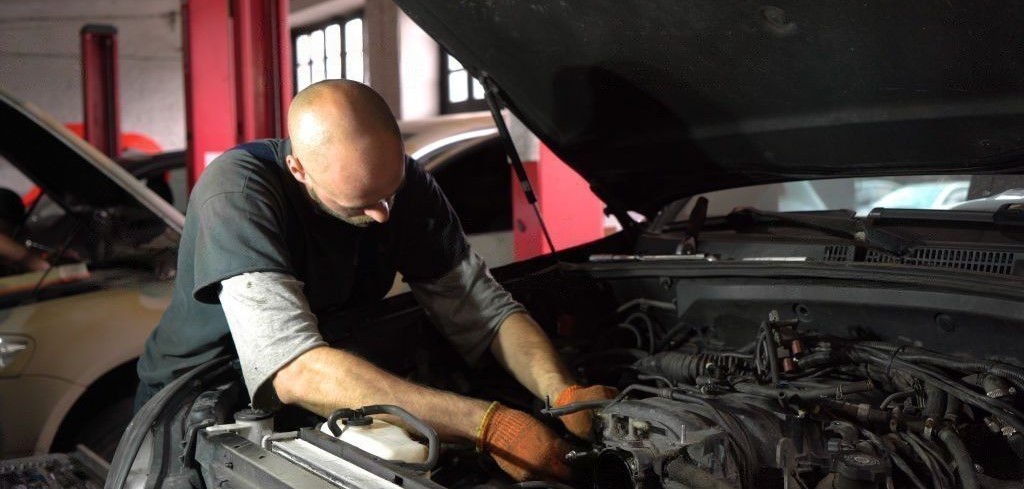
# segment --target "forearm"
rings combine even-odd
[[[41,258],[35,255],[27,248],[6,235],[0,234],[0,258],[11,263],[15,263],[30,271],[35,271],[44,270],[49,267],[48,263]]]
[[[0,257],[12,262],[20,262],[29,254],[29,250],[6,235],[0,234]]]
[[[537,323],[526,313],[516,313],[505,319],[491,345],[491,350],[501,365],[507,370],[524,386],[537,397],[543,399],[547,396],[553,402],[560,392],[574,383],[572,377],[560,359],[550,340]]]
[[[375,404],[389,404],[401,406],[434,428],[443,439],[453,440],[474,441],[477,428],[488,406],[486,402],[421,386],[395,376],[351,353],[327,347],[319,347],[308,351],[278,371],[272,384],[282,402],[299,405],[325,417],[338,408],[354,408]]]

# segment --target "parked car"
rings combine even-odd
[[[130,416],[135,383],[135,359],[170,300],[176,250],[184,217],[118,165],[33,107],[0,90],[0,164],[4,169],[2,186],[25,192],[32,185],[42,189],[14,237],[60,258],[50,271],[0,278],[0,457],[5,458],[54,450],[68,451],[80,442],[109,458]]]
[[[829,178],[878,178],[1020,172],[1024,150],[1024,66],[1018,58],[1024,4],[1004,2],[997,8],[975,2],[810,2],[777,4],[632,0],[577,2],[438,2],[397,0],[398,5],[589,183],[624,225],[623,231],[595,242],[494,270],[494,274],[536,317],[581,382],[617,386],[622,393],[612,401],[554,408],[536,402],[493,362],[472,369],[461,363],[408,294],[320,321],[328,339],[414,381],[527,410],[559,427],[553,418],[574,410],[595,408],[594,440],[571,439],[572,481],[529,481],[516,487],[676,488],[683,487],[1013,487],[1024,478],[1024,351],[1015,339],[1024,326],[1024,242],[1021,219],[958,211],[885,209],[862,220],[850,208],[778,213],[728,201],[724,215],[708,215],[694,197],[718,190]],[[513,487],[475,447],[441,444],[424,429],[431,455],[415,466],[382,459],[317,429],[324,420],[296,408],[253,416],[236,368],[225,358],[197,368],[160,392],[140,412],[118,449],[107,486],[120,489],[132,475],[169,488],[200,480],[206,486],[438,488]],[[340,410],[328,421],[353,420],[382,409]],[[644,215],[646,223],[632,221],[630,211]]]
[[[1024,204],[1024,189],[1009,189],[992,196],[965,201],[950,208],[954,210],[996,212],[1005,206],[1009,206],[1014,209],[1020,209]]]
[[[858,210],[858,215],[867,215],[873,208],[918,209],[948,209],[966,200],[970,182],[962,180],[954,181],[932,181],[915,183],[897,188],[868,206]]]

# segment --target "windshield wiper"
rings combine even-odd
[[[748,207],[735,210],[726,216],[727,222],[734,228],[760,224],[782,223],[819,231],[834,236],[850,239],[860,246],[874,249],[898,256],[906,255],[917,243],[913,239],[890,231],[866,225],[864,221],[853,216],[852,212],[848,215],[794,213],[774,212]]]

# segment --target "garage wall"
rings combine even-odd
[[[164,149],[184,148],[184,105],[179,0],[33,0],[0,2],[0,86],[17,97],[32,102],[61,122],[82,122],[82,98],[79,29],[86,23],[112,24],[118,28],[121,123],[122,132],[139,132],[151,137]]]
[[[122,132],[137,132],[151,137],[164,149],[184,148],[184,96],[182,64],[180,0],[33,0],[0,2],[0,86],[18,98],[32,102],[59,121],[69,123],[82,121],[82,101],[79,30],[86,23],[106,23],[118,27],[121,122]],[[403,14],[399,14],[400,49],[401,105],[403,118],[416,119],[439,114],[438,46]],[[362,0],[292,0],[292,24],[297,25],[314,23],[346,11],[362,8]]]
[[[419,119],[440,114],[440,87],[439,83],[440,49],[439,45],[407,16],[400,12],[399,17],[400,49],[400,82],[402,117],[406,119]]]

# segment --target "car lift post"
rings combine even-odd
[[[288,28],[289,0],[228,0],[222,1],[182,0],[184,61],[186,104],[186,131],[189,186],[193,186],[208,163],[219,154],[244,141],[261,138],[282,137],[286,135],[286,107],[292,95],[290,36]]]
[[[117,29],[113,26],[107,25],[87,24],[80,30],[83,100],[84,138],[107,156],[114,158],[120,155],[120,145],[117,52]]]

